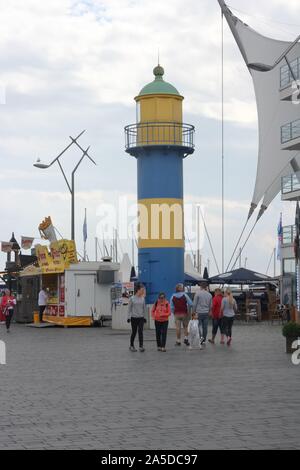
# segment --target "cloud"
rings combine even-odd
[[[220,109],[221,84],[220,13],[217,1],[207,0],[167,0],[163,2],[155,0],[54,0],[47,2],[36,0],[0,0],[1,14],[0,46],[1,62],[0,85],[6,87],[6,104],[0,106],[0,141],[1,221],[0,237],[6,240],[14,229],[18,235],[36,233],[37,224],[45,215],[52,214],[62,232],[68,236],[70,200],[57,166],[43,172],[31,167],[37,157],[48,163],[67,145],[70,136],[88,129],[81,142],[84,147],[91,145],[91,153],[99,165],[95,168],[85,161],[76,175],[77,231],[80,240],[84,207],[88,207],[91,235],[97,223],[96,209],[102,197],[107,201],[111,200],[111,187],[123,194],[136,194],[136,161],[124,152],[123,126],[135,121],[135,104],[133,99],[145,83],[152,80],[152,67],[156,65],[158,48],[167,77],[184,95],[185,118],[196,125],[196,155],[185,162],[186,193],[207,204],[206,217],[219,256],[220,254]],[[226,232],[228,256],[246,216],[256,169],[256,119],[255,100],[251,80],[230,31],[225,27],[226,206],[227,222]],[[255,18],[257,14],[287,23],[297,23],[298,1],[259,1],[234,0],[235,7],[252,14],[249,23],[264,33],[266,25]],[[276,201],[257,230],[259,235],[276,227],[281,206]],[[259,236],[254,233],[253,264],[260,267],[270,248],[270,241],[263,247],[259,242]],[[68,177],[80,155],[74,148],[64,156],[63,162]],[[274,24],[274,36],[281,34],[280,29],[290,30],[288,26]],[[206,257],[211,256],[206,245]],[[94,242],[89,240],[91,252]]]

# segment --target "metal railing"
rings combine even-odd
[[[291,174],[292,175],[282,177],[282,194],[288,194],[296,191],[300,191],[300,172],[295,172],[297,173]]]
[[[287,226],[283,227],[283,240],[282,244],[285,245],[289,245],[294,244],[295,239],[296,235],[296,226],[294,225],[290,225],[292,226]]]
[[[292,71],[293,69],[294,76],[294,77],[292,75],[291,71],[288,65],[287,64],[281,67],[280,70],[280,85],[281,89],[287,88],[290,85],[294,82],[294,78],[295,77],[297,80],[300,79],[300,58],[298,58],[291,62],[290,63]]]
[[[129,125],[125,127],[125,146],[127,150],[132,148],[156,145],[178,146],[187,148],[191,151],[195,148],[194,139],[195,127],[191,125],[173,122],[146,122],[142,123]]]
[[[281,127],[281,143],[283,144],[300,137],[300,120],[296,120]]]

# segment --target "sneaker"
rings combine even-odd
[[[139,351],[141,352],[145,352],[145,348],[143,347],[139,347]]]
[[[187,346],[191,345],[190,344],[187,338],[185,339],[184,340],[184,344]]]
[[[161,348],[161,352],[166,352],[166,348]]]
[[[201,345],[205,345],[206,344],[206,340],[202,337],[200,340]]]
[[[159,346],[157,349],[158,352],[161,352],[162,350],[161,346],[160,348]]]
[[[175,346],[181,346],[181,342],[177,341],[176,340]]]
[[[130,346],[129,349],[131,352],[137,352],[137,350],[134,346]]]

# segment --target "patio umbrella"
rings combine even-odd
[[[262,281],[268,282],[272,281],[272,278],[263,274],[243,268],[239,268],[239,269],[213,277],[212,276],[209,280],[211,284],[219,284],[242,285],[248,285],[258,283],[262,284]]]

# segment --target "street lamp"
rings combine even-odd
[[[82,136],[85,131],[84,129],[76,138],[70,136],[71,142],[50,164],[43,164],[39,158],[33,166],[40,169],[47,169],[51,167],[56,161],[59,166],[64,178],[71,195],[71,239],[75,241],[75,174],[83,160],[86,156],[90,159],[93,164],[96,165],[96,162],[92,159],[88,153],[90,148],[89,146],[85,151],[77,141]],[[64,171],[60,161],[60,157],[74,144],[83,152],[83,154],[79,161],[73,170],[71,174],[71,183],[69,183],[68,179]]]

